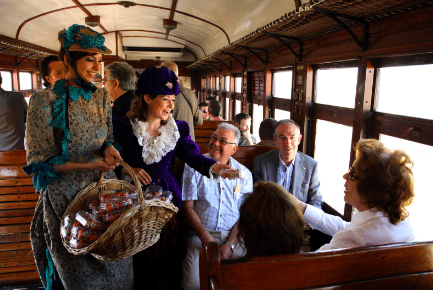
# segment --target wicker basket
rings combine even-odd
[[[133,178],[135,186],[121,180],[104,180],[102,171],[98,182],[94,182],[79,192],[68,206],[61,221],[61,226],[63,226],[64,219],[67,214],[83,209],[88,202],[96,198],[100,192],[104,190],[131,189],[137,191],[139,204],[131,208],[121,216],[94,242],[88,246],[80,249],[75,249],[69,246],[69,242],[62,237],[63,244],[69,252],[75,255],[91,254],[95,257],[101,260],[117,260],[131,256],[151,246],[159,240],[161,231],[164,226],[178,210],[177,207],[168,202],[157,199],[149,200],[144,200],[140,182],[132,169],[127,164],[120,160],[117,160]]]

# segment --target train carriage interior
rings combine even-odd
[[[415,198],[409,210],[418,242],[433,242],[432,209],[433,197],[429,183],[433,161],[433,43],[433,0],[281,0],[261,1],[141,0],[112,2],[99,0],[0,0],[0,71],[2,78],[1,89],[22,92],[28,104],[32,93],[45,88],[39,71],[42,59],[50,55],[59,55],[58,32],[74,24],[90,26],[105,37],[105,44],[113,53],[103,56],[103,67],[93,84],[102,87],[103,68],[115,61],[125,61],[140,73],[150,66],[157,66],[166,61],[176,62],[179,67],[179,81],[196,93],[199,103],[211,96],[222,104],[222,118],[230,122],[241,111],[252,117],[251,133],[258,136],[260,122],[266,118],[292,119],[299,125],[303,137],[298,150],[318,160],[324,211],[341,217],[347,221],[351,220],[353,207],[343,201],[344,175],[355,159],[354,145],[362,138],[376,138],[391,148],[405,150],[414,162]],[[30,222],[38,197],[33,191],[31,180],[19,168],[25,164],[25,151],[10,159],[0,151],[0,289],[39,289],[41,285],[33,258],[29,240]],[[238,157],[252,164],[252,150]],[[432,266],[433,250],[428,253]],[[202,134],[210,131],[201,126]],[[433,277],[433,266],[428,274]]]

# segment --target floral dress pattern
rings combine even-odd
[[[101,159],[101,147],[114,142],[112,127],[110,100],[107,91],[103,89],[97,89],[95,93],[88,93],[87,97],[75,94],[75,99],[70,88],[65,87],[65,82],[58,81],[53,89],[48,89],[37,93],[32,97],[28,113],[27,130],[27,164],[48,164],[54,159],[65,156],[71,162],[83,163]],[[89,254],[77,256],[69,253],[63,245],[60,236],[60,227],[61,219],[69,203],[79,191],[91,183],[98,180],[98,172],[91,170],[76,170],[59,174],[47,183],[46,189],[42,190],[36,207],[31,226],[31,243],[37,266],[42,281],[47,287],[46,272],[48,263],[47,254],[47,249],[63,283],[65,289],[133,289],[133,275],[132,258],[127,258],[117,261],[100,261]],[[54,126],[56,105],[60,97],[55,93],[57,85],[63,85],[64,90],[69,89],[71,97],[68,101],[65,121],[69,130],[64,131]],[[114,171],[103,174],[107,179],[115,178]],[[64,134],[69,135],[65,142]],[[52,164],[62,164],[62,162],[56,162]]]

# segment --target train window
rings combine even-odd
[[[352,135],[352,127],[331,122],[322,120],[317,120],[316,127],[316,136],[314,158],[318,161],[320,182],[320,189],[324,201],[340,213],[344,215],[344,209],[345,205],[344,198],[344,179],[341,177],[348,171],[350,160],[350,154]],[[338,141],[330,142],[330,139],[337,137],[338,135]],[[330,154],[330,152],[339,152],[339,154]]]
[[[235,92],[237,93],[241,93],[242,87],[242,77],[236,77],[235,80]]]
[[[260,123],[262,122],[263,118],[263,105],[253,104],[253,116],[252,120],[253,124],[252,123],[253,130],[252,134],[258,137],[259,135],[259,131]]]
[[[212,89],[213,89],[213,78],[211,75],[210,79],[210,83],[209,88]]]
[[[30,72],[19,72],[19,78],[20,86],[20,90],[31,90],[32,88],[32,76]]]
[[[291,99],[292,79],[292,71],[290,70],[288,71],[280,71],[273,73],[273,88],[272,86],[273,93],[273,97],[275,97],[285,99]]]
[[[4,90],[8,91],[12,91],[13,86],[12,85],[12,74],[10,71],[6,71],[2,70],[0,73],[2,78],[2,82],[1,86]]]
[[[241,113],[242,105],[240,100],[236,100],[235,105],[235,115],[236,115],[240,113]]]
[[[226,76],[225,79],[225,91],[228,92],[230,91],[230,76]]]
[[[220,78],[218,77],[216,77],[216,83],[215,81],[216,89],[217,90],[219,90],[219,86]]]
[[[433,147],[426,145],[398,138],[383,134],[380,134],[380,139],[387,147],[395,149],[402,149],[409,155],[414,164],[413,171],[415,183],[415,196],[412,205],[407,208],[410,213],[411,222],[414,228],[416,237],[421,240],[433,238],[433,231],[430,226],[426,226],[426,221],[433,220],[433,214],[431,210],[431,205],[433,202],[433,196],[430,194],[431,186],[430,180],[431,176],[431,165],[433,162]]]
[[[289,119],[291,115],[289,111],[287,111],[279,109],[275,109],[274,112],[274,117],[276,120]]]
[[[228,121],[229,119],[229,108],[230,100],[229,93],[227,93],[227,97],[223,100],[225,100],[225,106],[224,119]]]
[[[430,78],[433,74],[433,63],[426,65],[419,65],[392,67],[384,67],[378,69],[378,82],[376,93],[376,110],[381,112],[427,119],[433,119],[431,112],[433,105],[433,83]]]
[[[315,88],[315,102],[318,103],[343,107],[354,108],[356,92],[357,76],[358,68],[349,67],[351,68],[333,68],[317,69],[316,73]]]

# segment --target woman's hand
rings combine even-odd
[[[233,175],[230,173],[237,173],[237,170],[233,169],[229,166],[225,164],[215,163],[213,166],[213,172],[217,174],[223,178],[234,179],[236,179],[236,174],[233,174]],[[227,170],[227,174],[221,174],[222,169],[223,170]]]
[[[152,181],[152,180],[150,176],[144,169],[140,168],[132,168],[132,169],[135,173],[140,182],[144,185],[149,185]],[[132,177],[125,169],[124,173],[132,178]]]
[[[111,145],[105,147],[103,153],[104,157],[104,161],[109,165],[112,166],[112,165],[116,166],[120,165],[114,159],[114,157],[119,158],[117,159],[123,160],[120,155],[119,151],[118,150],[114,148],[115,147]]]
[[[95,170],[101,171],[103,172],[107,172],[114,169],[116,167],[113,165],[108,165],[105,161],[101,160],[97,160],[90,163],[89,162],[90,168],[90,169]]]
[[[220,248],[220,253],[221,259],[229,259],[232,255],[233,254],[232,251],[231,247],[227,244],[223,244]]]

